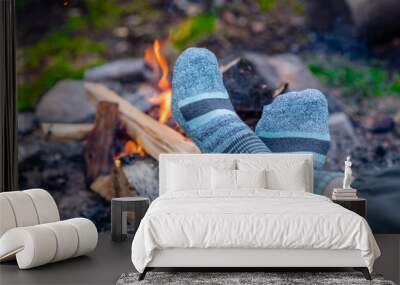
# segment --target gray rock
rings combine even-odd
[[[137,157],[127,165],[123,165],[123,170],[127,178],[129,183],[136,192],[141,196],[148,197],[151,201],[158,197],[159,193],[158,184],[159,179],[158,176],[158,162],[150,157]]]
[[[281,83],[285,82],[289,83],[289,89],[295,91],[309,88],[322,89],[323,87],[319,80],[315,78],[308,68],[299,57],[293,54],[279,54],[270,56],[249,52],[244,54],[244,57],[249,60],[255,65],[258,72],[264,79],[266,83],[271,85],[275,88],[279,86]]]
[[[377,170],[365,172],[360,174],[353,183],[352,186],[358,189],[358,196],[367,199],[368,207],[367,216],[367,220],[371,227],[374,233],[391,233],[391,234],[400,232],[400,211],[399,207],[400,201],[400,166],[394,166]]]
[[[145,63],[143,59],[135,58],[126,58],[113,61],[100,66],[89,69],[85,72],[84,79],[90,81],[107,81],[114,80],[124,82],[128,82],[138,80],[145,78],[145,71],[146,73]]]
[[[395,125],[394,120],[389,116],[383,113],[375,113],[361,119],[361,125],[366,129],[371,132],[376,133],[382,133],[389,132],[393,130]]]
[[[329,128],[332,133],[340,133],[342,137],[346,137],[350,138],[353,142],[358,143],[358,140],[355,134],[353,125],[350,120],[348,116],[343,112],[339,112],[339,113],[330,114],[328,122]]]
[[[353,126],[348,116],[345,113],[341,112],[339,113],[335,113],[329,116],[329,120],[328,122],[331,138],[331,144],[330,149],[327,156],[327,163],[331,169],[341,169],[343,162],[346,158],[346,156],[350,154],[353,148],[359,145],[359,140],[356,134]]]
[[[118,94],[122,94],[124,91],[124,85],[121,83],[117,81],[102,81],[101,83],[108,87],[108,88],[112,90],[116,93]]]
[[[397,126],[400,126],[400,112],[397,112],[394,117],[394,121]]]
[[[395,132],[399,137],[400,135],[400,112],[397,112],[394,117],[395,128]]]
[[[344,109],[338,98],[327,92],[326,88],[323,85],[311,72],[307,66],[302,60],[301,58],[296,55],[288,53],[283,54],[271,55],[272,56],[251,52],[244,52],[243,57],[251,62],[256,67],[257,74],[261,76],[269,88],[275,89],[283,83],[289,83],[288,91],[297,91],[307,89],[309,88],[321,90],[326,96],[328,101],[329,113],[340,112]]]
[[[67,123],[75,123],[88,122],[94,119],[95,112],[95,108],[87,99],[84,88],[83,81],[75,80],[63,80],[60,81],[42,97],[36,108],[36,117],[42,122]]]
[[[245,52],[242,57],[250,62],[254,67],[256,72],[263,80],[266,85],[271,89],[276,89],[283,81],[279,77],[278,73],[275,67],[269,61],[269,56],[257,53],[251,52]]]
[[[24,143],[19,142],[18,147],[18,162],[20,165],[24,163],[29,159],[34,158],[38,155],[39,155],[41,149],[41,145],[37,143],[28,143],[22,144]]]
[[[37,122],[35,114],[31,112],[19,112],[17,118],[18,129],[18,133],[23,135],[31,133],[35,128],[37,126]]]
[[[156,89],[149,84],[143,84],[139,85],[135,92],[126,92],[122,93],[122,96],[134,106],[141,110],[141,111],[146,112],[152,108],[153,104],[148,100],[152,97],[155,96],[158,92]]]

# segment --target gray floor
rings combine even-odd
[[[72,259],[59,262],[28,270],[19,270],[15,262],[9,262],[0,265],[0,285],[27,284],[115,284],[122,273],[135,270],[130,259],[130,253],[131,241],[126,241],[118,243],[111,242],[110,235],[103,233],[99,235],[99,241],[96,250],[87,256],[83,256]]]
[[[400,284],[400,234],[376,234],[375,237],[381,251],[381,257],[376,260],[374,267],[374,271],[383,275],[386,279],[391,280],[397,284]]]
[[[19,270],[15,262],[11,262],[0,265],[0,285],[25,284],[115,284],[121,273],[134,271],[130,258],[130,250],[131,240],[119,243],[115,243],[110,240],[110,235],[102,233],[99,238],[99,242],[96,250],[89,255],[44,266],[28,270]],[[393,281],[399,284],[400,272],[400,235],[375,235],[382,252],[382,257],[378,259],[375,265],[375,272],[383,274],[385,278]]]

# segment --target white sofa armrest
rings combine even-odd
[[[82,218],[77,218],[68,220],[51,223],[32,226],[14,228],[7,231],[0,239],[0,262],[4,261],[16,256],[17,262],[20,269],[26,269],[61,260],[86,254],[96,248],[98,237],[97,230],[95,226],[90,220]]]

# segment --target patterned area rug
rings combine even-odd
[[[215,285],[252,284],[283,285],[311,284],[344,285],[357,284],[396,285],[391,281],[385,280],[380,276],[373,275],[373,281],[366,280],[360,272],[320,272],[316,273],[308,272],[281,272],[277,273],[273,272],[148,272],[144,280],[138,282],[138,273],[134,273],[122,274],[116,284],[118,285],[155,284],[159,285],[168,284],[176,285],[193,284],[211,284]]]

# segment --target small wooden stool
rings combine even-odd
[[[144,197],[122,197],[118,198],[113,198],[111,202],[111,236],[113,241],[124,241],[127,237],[127,220],[128,212],[134,212],[135,216],[135,222],[134,233],[136,233],[142,218],[143,218],[149,206],[150,202],[148,198]]]

